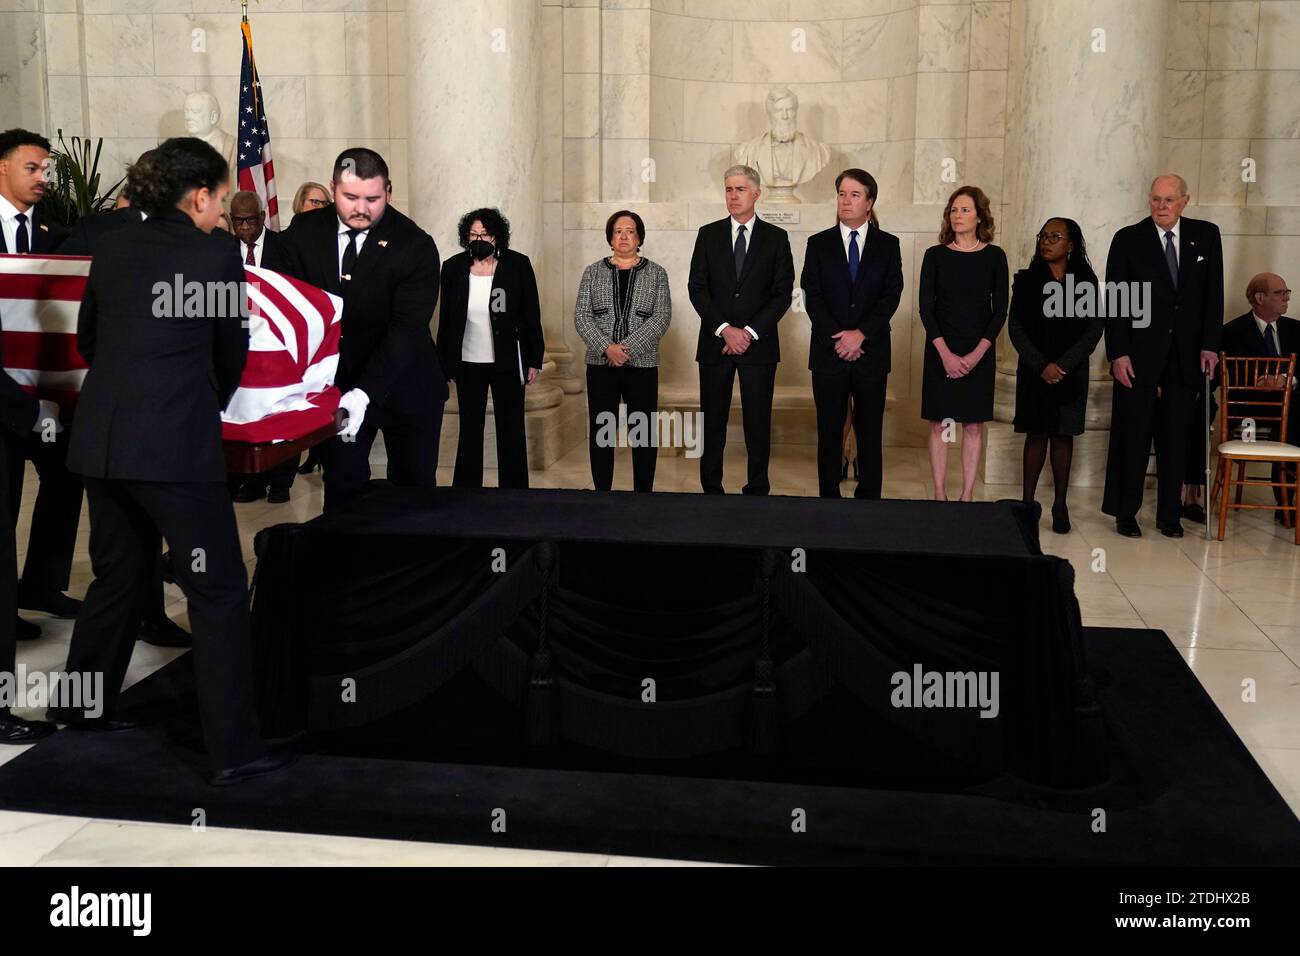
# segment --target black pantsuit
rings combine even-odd
[[[69,672],[103,672],[105,681],[104,714],[114,714],[143,611],[148,608],[162,535],[174,553],[176,578],[188,600],[201,722],[211,765],[218,769],[238,766],[258,757],[262,751],[252,692],[251,645],[246,574],[234,512],[224,482],[147,482],[85,478],[91,521],[90,552],[94,574],[75,631],[67,665]]]
[[[18,515],[22,496],[25,460],[31,461],[40,479],[33,511],[20,591],[33,597],[64,590],[68,587],[80,516],[83,491],[81,477],[68,471],[66,461],[70,430],[66,428],[55,435],[55,441],[43,441],[43,432],[34,431],[20,439],[8,438],[16,447],[8,459],[9,474],[8,489],[11,515]]]
[[[487,392],[491,390],[496,437],[499,487],[528,488],[528,471],[524,411],[525,386],[521,380],[531,369],[543,367],[545,348],[540,316],[540,301],[534,272],[529,256],[509,248],[499,251],[491,283],[490,318],[494,363],[469,363],[462,360],[470,296],[472,257],[465,251],[449,258],[442,268],[437,346],[441,367],[448,378],[456,382],[460,421],[453,485],[460,487],[482,487]]]
[[[587,365],[587,380],[589,452],[594,488],[599,491],[609,491],[612,487],[615,464],[615,448],[598,443],[601,433],[609,434],[610,428],[601,428],[600,414],[613,415],[617,421],[620,402],[626,403],[629,417],[638,412],[647,416],[652,428],[657,420],[658,367],[637,367],[625,364],[619,367],[604,365]],[[651,443],[632,448],[634,490],[638,492],[652,492],[659,449]],[[647,428],[647,442],[651,438]]]
[[[72,635],[68,667],[106,674],[104,719],[112,717],[141,616],[150,599],[162,536],[173,549],[177,578],[188,600],[203,731],[213,769],[220,771],[246,763],[264,753],[252,699],[247,582],[233,509],[226,490],[220,414],[238,385],[248,350],[248,334],[239,315],[158,315],[154,283],[181,274],[193,282],[241,282],[245,272],[233,245],[223,237],[203,234],[183,212],[167,210],[121,230],[97,249],[83,296],[78,323],[78,349],[89,364],[68,453],[68,467],[84,477],[90,506],[92,563],[95,575]]]
[[[16,603],[17,565],[15,532],[16,513],[10,510],[11,497],[8,487],[12,458],[17,458],[21,466],[22,459],[13,448],[37,420],[39,408],[37,399],[22,391],[15,381],[3,372],[3,356],[0,352],[0,425],[3,429],[3,436],[0,440],[0,671],[13,672],[15,667],[16,643],[15,629],[17,608]],[[5,716],[5,709],[0,706],[0,717]]]
[[[487,394],[491,390],[495,428],[499,487],[528,488],[528,473],[524,416],[524,386],[520,383],[518,366],[505,363],[473,363],[461,361],[456,380],[460,419],[460,438],[457,447],[453,485],[457,487],[482,487],[484,460],[483,436],[485,431]]]

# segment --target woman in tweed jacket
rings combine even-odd
[[[658,345],[672,320],[668,276],[661,266],[639,255],[646,231],[640,215],[623,209],[608,218],[605,232],[613,254],[586,267],[580,282],[575,309],[575,326],[586,345],[590,461],[595,490],[608,491],[613,486],[614,448],[620,400],[627,404],[629,442],[632,446],[634,491],[652,491],[658,448],[652,440],[657,424]],[[638,418],[643,416],[644,427],[633,430]],[[645,440],[633,444],[634,434]]]

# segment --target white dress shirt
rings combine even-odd
[[[16,247],[18,227],[17,215],[23,211],[27,216],[26,225],[29,244],[29,249],[35,246],[34,237],[33,210],[30,206],[27,210],[19,210],[2,195],[0,195],[0,226],[3,230],[6,251],[10,253],[16,253]]]
[[[847,263],[850,237],[851,232],[856,231],[857,235],[856,244],[858,249],[860,262],[865,243],[865,239],[871,222],[868,220],[859,227],[851,227],[842,222],[839,223],[843,245]]]
[[[489,311],[494,275],[479,276],[471,274],[469,280],[468,306],[461,358],[463,362],[478,363],[494,363],[495,356]]]
[[[730,218],[731,243],[730,247],[734,258],[734,251],[739,230],[742,224],[745,228],[744,247],[747,255],[752,241],[753,228],[758,216],[753,215],[748,222],[741,224],[734,216]],[[748,325],[743,328],[750,336],[753,341],[758,339],[757,333]],[[721,337],[723,329],[727,327],[727,323],[722,323],[715,330],[715,337]]]
[[[265,227],[259,234],[256,240],[252,243],[254,264],[259,267],[261,266],[266,232]],[[246,262],[249,249],[249,245],[240,241],[241,259]],[[360,235],[358,238],[358,247],[360,244]]]
[[[342,262],[344,253],[348,244],[350,227],[340,220],[338,234],[338,260],[340,277],[342,274]],[[356,251],[359,256],[369,232],[368,228],[359,232],[355,240]]]

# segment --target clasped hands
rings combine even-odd
[[[951,379],[958,379],[964,377],[979,364],[989,347],[988,340],[982,338],[979,344],[970,352],[964,355],[958,355],[954,353],[944,344],[938,349],[947,377]]]
[[[863,344],[866,336],[858,329],[850,329],[834,333],[832,337],[836,353],[839,358],[848,362],[856,361],[863,356]]]
[[[720,334],[724,342],[722,354],[727,355],[741,355],[745,353],[753,340],[747,331],[741,328],[728,325],[722,329]]]
[[[630,360],[630,354],[624,345],[617,343],[611,343],[605,350],[606,364],[611,367],[620,367],[625,364]]]

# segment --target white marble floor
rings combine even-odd
[[[1043,523],[1043,548],[1072,562],[1085,625],[1163,629],[1293,810],[1300,810],[1300,550],[1265,510],[1231,515],[1227,539],[1221,543],[1196,536],[1202,526],[1185,524],[1189,536],[1175,542],[1154,531],[1153,491],[1140,518],[1146,535],[1135,541],[1114,534],[1112,521],[1099,513],[1100,488],[1071,491],[1072,533],[1058,537]],[[566,865],[589,866],[652,865],[665,861],[598,855],[350,838],[320,835],[218,829],[0,811],[0,863],[14,866],[51,865]],[[251,573],[253,534],[272,523],[305,520],[320,512],[320,475],[297,481],[290,504],[256,503],[236,506]],[[932,490],[925,449],[886,448],[886,498],[929,498]],[[775,494],[816,495],[817,487],[812,447],[786,445],[773,448],[772,489]],[[45,633],[40,641],[19,644],[19,660],[30,668],[53,669],[64,663],[72,624],[35,614]],[[534,487],[591,487],[586,454],[582,446],[530,479]],[[698,462],[684,458],[661,457],[655,487],[672,491],[698,490]],[[177,653],[137,643],[127,682],[137,681],[174,658]],[[70,593],[82,596],[91,576],[86,547],[88,525],[84,513]],[[18,534],[19,547],[25,547],[36,478],[29,468]],[[726,467],[730,487],[744,480],[744,447],[730,447]],[[980,484],[975,493],[980,501],[1019,496],[1019,487]],[[184,599],[169,585],[170,615],[187,625]],[[614,487],[630,489],[630,460],[621,452]],[[950,463],[949,494],[957,492],[959,464],[954,454]],[[1255,700],[1243,702],[1242,686],[1247,677],[1255,681]],[[0,748],[0,764],[16,756],[23,748]],[[450,466],[440,470],[440,481],[450,484]],[[1039,499],[1050,505],[1050,491],[1042,491]]]

